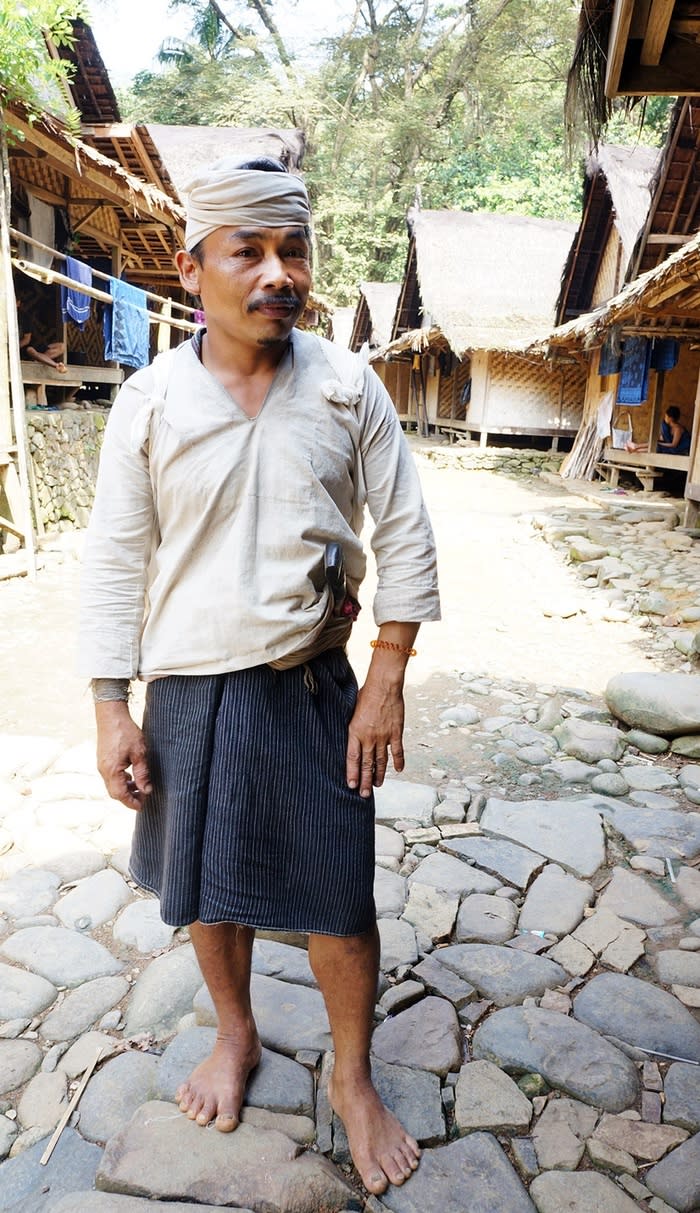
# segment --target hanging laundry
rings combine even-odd
[[[641,404],[647,399],[651,350],[651,341],[642,337],[627,337],[624,342],[621,371],[618,385],[617,402],[633,406]]]
[[[91,305],[91,300],[90,296],[80,291],[77,287],[61,285],[61,309],[64,322],[69,318],[82,330],[90,317]],[[65,262],[65,270],[66,276],[87,286],[92,286],[92,268],[79,260],[66,255]]]
[[[113,306],[105,306],[103,323],[105,346],[105,359],[137,368],[147,365],[149,361],[149,322],[146,295],[144,291],[125,282],[112,278],[109,282],[109,292],[113,299]]]
[[[622,362],[619,329],[613,326],[607,333],[600,352],[598,371],[599,376],[613,375],[619,373]]]
[[[678,363],[680,352],[680,342],[673,338],[654,338],[653,343],[651,361],[651,367],[658,371],[665,371],[673,369]]]
[[[54,208],[28,192],[28,198],[30,211],[29,228],[29,235],[52,250],[55,246],[55,221]],[[50,268],[54,259],[54,252],[38,248],[34,245],[28,245],[25,256],[37,265],[46,268]]]

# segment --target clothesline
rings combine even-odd
[[[12,265],[30,278],[49,284],[62,285],[70,287],[111,306],[114,302],[113,296],[97,288],[80,282],[57,271],[44,268],[23,259],[12,257]],[[146,310],[146,314],[152,323],[165,324],[180,330],[188,332],[197,332],[201,325],[190,321]],[[159,299],[163,303],[169,302],[148,292],[146,297]],[[109,276],[104,276],[109,281]]]
[[[14,228],[10,227],[10,234],[16,239],[50,254],[65,261],[68,256]],[[143,288],[138,288],[144,290],[145,297],[163,304],[168,303],[173,307],[177,308],[186,314],[193,315],[197,309],[154,293]],[[93,277],[109,282],[113,276],[91,267]],[[87,293],[81,283],[75,283],[76,287]],[[27,264],[36,264],[31,262]]]

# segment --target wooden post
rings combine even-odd
[[[0,289],[0,310],[3,314],[4,332],[0,331],[0,342],[4,347],[9,373],[9,392],[0,408],[8,407],[1,420],[3,439],[7,433],[10,439],[8,454],[16,456],[17,468],[12,457],[3,466],[2,473],[3,485],[12,514],[13,529],[24,539],[27,561],[27,573],[33,580],[36,576],[36,561],[28,470],[24,389],[21,372],[17,315],[12,269],[9,229],[11,188],[5,128],[4,123],[0,132],[0,254],[2,285]]]
[[[655,392],[650,425],[648,452],[656,452],[656,447],[659,440],[661,423],[664,411],[663,406],[663,395],[665,376],[665,371],[656,371],[656,379]]]

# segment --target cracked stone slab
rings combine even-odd
[[[598,1118],[597,1110],[575,1100],[561,1098],[548,1102],[532,1134],[538,1163],[541,1170],[575,1170],[583,1154],[586,1141],[595,1128]]]
[[[487,1130],[495,1132],[528,1130],[532,1116],[532,1105],[513,1080],[497,1066],[487,1061],[475,1060],[462,1066],[456,1086],[455,1122],[461,1135],[476,1130]]]
[[[586,907],[593,901],[594,891],[590,884],[577,879],[555,864],[548,864],[533,882],[526,896],[518,921],[519,929],[533,931],[538,930],[561,936],[569,934],[580,924]]]
[[[654,1193],[679,1213],[692,1213],[700,1204],[700,1132],[690,1138],[645,1174],[645,1183]]]
[[[301,1049],[313,1049],[326,1053],[332,1046],[330,1028],[323,998],[320,991],[254,973],[251,979],[251,994],[253,1011],[262,1043],[271,1050],[293,1056]],[[216,1026],[216,1017],[212,1001],[206,987],[202,987],[194,998],[194,1008],[199,1026]]]
[[[489,894],[501,887],[501,881],[461,858],[455,857],[462,854],[462,844],[475,840],[457,839],[441,845],[441,850],[426,857],[408,879],[409,890],[416,883],[429,885],[443,893],[460,898],[473,893]]]
[[[501,881],[505,881],[521,889],[525,889],[533,876],[544,866],[545,861],[544,857],[523,846],[500,839],[492,838],[463,838],[443,841],[440,845],[440,850],[459,857]],[[475,892],[493,892],[496,888],[475,888],[464,891]]]
[[[312,1117],[314,1108],[313,1076],[305,1067],[288,1057],[264,1048],[260,1063],[249,1079],[243,1102],[248,1106],[265,1107],[274,1112]],[[177,1089],[189,1076],[193,1069],[209,1055],[215,1043],[216,1032],[213,1028],[191,1027],[179,1033],[165,1050],[158,1064],[154,1093],[158,1099],[174,1101]]]
[[[586,878],[591,877],[605,861],[605,841],[600,815],[586,799],[512,802],[490,798],[482,815],[480,825],[484,833],[505,838],[529,847],[577,875]]]
[[[334,1213],[359,1206],[356,1195],[329,1161],[313,1153],[301,1154],[300,1146],[281,1133],[242,1123],[233,1134],[205,1131],[167,1103],[151,1101],[140,1108],[126,1127],[109,1141],[99,1166],[95,1185],[102,1190],[166,1200],[185,1200],[216,1205],[274,1209],[282,1213],[302,1213],[319,1207]]]
[[[573,1010],[575,1018],[602,1033],[616,1038],[632,1046],[700,1062],[700,1025],[692,1014],[671,994],[646,981],[627,975],[612,973],[603,973],[594,977],[575,998]]]
[[[673,808],[655,808],[624,805],[616,806],[609,801],[599,804],[599,811],[611,819],[614,829],[624,837],[636,850],[638,842],[644,842],[644,855],[659,858],[693,858],[700,853],[700,813],[685,813]]]
[[[675,1061],[669,1068],[664,1083],[665,1101],[663,1111],[664,1123],[676,1124],[693,1132],[700,1130],[700,1085],[697,1066]]]
[[[548,1171],[536,1177],[531,1184],[530,1192],[539,1213],[561,1213],[565,1210],[569,1213],[638,1213],[639,1206],[610,1179],[591,1170],[573,1173],[565,1171]]]
[[[433,811],[438,802],[438,794],[434,787],[390,778],[374,792],[376,822],[383,824],[393,826],[395,822],[401,820],[416,821],[423,826],[431,826],[433,819]]]
[[[454,1007],[447,1000],[433,996],[428,996],[395,1016],[389,1017],[374,1030],[371,1046],[373,1055],[390,1064],[402,1064],[410,1068],[427,1070],[440,1075],[459,1069],[462,1061],[462,1041],[459,1023]]]
[[[614,867],[610,881],[598,901],[598,908],[610,910],[620,918],[644,928],[663,926],[676,921],[680,918],[680,911],[658,891],[656,887],[643,876],[622,867]]]
[[[546,989],[565,984],[567,977],[565,970],[553,961],[544,957],[497,945],[483,944],[456,944],[436,951],[432,957],[477,989],[481,994],[502,1007],[520,1003],[526,997],[541,996]]]
[[[628,1119],[622,1116],[604,1114],[595,1130],[594,1136],[640,1160],[656,1162],[674,1148],[686,1140],[688,1136],[687,1131],[676,1126],[653,1124]]]
[[[424,936],[433,941],[449,937],[457,917],[459,906],[459,897],[449,895],[428,884],[416,882],[410,886],[409,895],[402,917],[417,930],[419,936]]]
[[[380,1202],[393,1213],[424,1213],[428,1210],[438,1210],[442,1213],[465,1213],[465,1194],[478,1193],[478,1203],[471,1206],[480,1213],[534,1213],[534,1207],[519,1178],[495,1138],[489,1134],[476,1132],[446,1146],[424,1151],[418,1171],[401,1187],[390,1187]]]
[[[536,1072],[542,1075],[550,1086],[587,1103],[615,1113],[631,1107],[638,1095],[640,1085],[637,1070],[632,1061],[592,1029],[559,1013],[535,1008],[508,1007],[497,1011],[476,1031],[472,1044],[473,1056],[493,1062],[514,1073]]]

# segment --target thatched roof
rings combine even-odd
[[[615,297],[599,308],[555,329],[544,342],[537,343],[534,352],[553,347],[579,347],[590,348],[601,343],[607,329],[612,325],[620,324],[627,325],[643,324],[651,333],[658,322],[662,327],[658,331],[662,336],[674,331],[687,333],[688,338],[700,331],[700,231],[661,264],[643,274],[628,285]],[[672,330],[674,317],[684,329]]]
[[[391,339],[397,305],[401,289],[401,283],[362,282],[360,286],[360,295],[353,319],[352,330],[349,344],[351,349],[358,350],[367,342],[373,349],[386,345]]]
[[[306,144],[304,132],[298,129],[281,130],[273,128],[243,128],[228,126],[166,125],[148,123],[148,129],[169,174],[181,195],[187,184],[199,169],[225,157],[235,157],[242,160],[265,155],[280,159],[291,172],[301,168]]]
[[[623,279],[634,255],[636,242],[650,209],[652,184],[661,153],[656,149],[640,145],[629,147],[610,145],[601,145],[589,155],[586,170],[581,221],[566,262],[556,313],[557,323],[562,323],[590,309],[612,226],[618,231],[623,251],[621,270]]]
[[[468,350],[480,349],[521,351],[551,330],[562,271],[575,229],[574,225],[563,222],[512,215],[425,210],[412,215],[424,327],[391,343],[391,349],[424,347],[427,328],[440,330],[453,352],[460,357]]]
[[[598,172],[604,175],[607,189],[612,203],[613,222],[619,234],[623,246],[625,265],[630,261],[638,235],[646,220],[651,200],[651,187],[661,154],[659,149],[638,144],[633,146],[601,145],[590,154],[587,166],[587,175],[592,176]]]
[[[625,97],[629,101],[651,95],[700,96],[700,8],[695,0],[646,0],[636,3],[632,0],[582,0],[577,39],[567,85],[566,115],[569,126],[579,117],[583,119],[593,140],[597,142],[611,115],[613,97]]]
[[[329,338],[338,345],[349,348],[355,314],[355,308],[351,306],[338,307],[333,310],[330,322]]]

